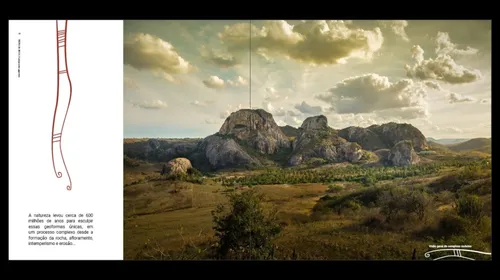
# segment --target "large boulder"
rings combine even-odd
[[[273,154],[283,148],[290,148],[290,142],[288,138],[276,123],[273,118],[272,114],[260,109],[253,110],[249,109],[241,109],[228,116],[219,131],[219,135],[226,136],[230,136],[247,145],[262,154]]]
[[[186,158],[177,158],[170,160],[165,166],[165,168],[161,172],[165,175],[171,176],[175,176],[186,175],[188,171],[192,166],[190,160]]]
[[[391,165],[396,166],[407,166],[415,164],[420,162],[420,158],[414,150],[411,140],[404,140],[399,142],[391,148],[390,152],[387,159]]]

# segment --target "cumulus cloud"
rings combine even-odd
[[[439,83],[438,83],[434,81],[426,81],[424,84],[430,88],[436,90],[441,91],[442,89]]]
[[[452,93],[452,92],[448,94],[448,99],[449,103],[456,103],[471,102],[475,101],[475,99],[471,97],[462,95],[456,93]]]
[[[160,76],[170,81],[176,80],[175,75],[188,73],[196,69],[194,66],[184,59],[170,43],[163,40],[158,37],[148,34],[140,33],[129,35],[124,43],[124,63],[133,67],[139,70],[151,70],[155,75]]]
[[[461,49],[455,44],[451,42],[449,34],[445,32],[438,32],[437,36],[435,41],[437,46],[435,51],[437,55],[446,55],[457,56],[470,55],[474,55],[478,53],[478,49],[473,48],[469,46],[464,47],[466,48]]]
[[[296,25],[290,25],[286,20],[267,20],[261,28],[249,23],[240,23],[224,27],[224,31],[217,35],[231,52],[248,51],[251,35],[251,50],[265,58],[269,58],[283,55],[288,58],[304,63],[320,65],[345,63],[348,59],[353,57],[369,59],[381,48],[384,39],[381,31],[378,27],[372,30],[365,30],[358,28],[353,28],[343,21],[329,20],[322,20],[302,21]]]
[[[229,80],[227,81],[229,85],[237,87],[238,86],[243,86],[248,85],[248,81],[244,78],[242,76],[238,76],[233,82],[233,80]]]
[[[200,53],[202,57],[206,61],[222,68],[226,68],[234,66],[239,64],[240,62],[235,56],[227,52],[217,51],[203,45],[200,49]]]
[[[153,100],[153,101],[131,102],[133,106],[138,108],[147,109],[157,110],[167,108],[168,106],[166,102],[159,100]]]
[[[203,81],[203,83],[206,87],[211,88],[222,88],[225,86],[225,82],[217,76],[210,76],[208,79]]]
[[[436,51],[436,57],[427,59],[424,58],[424,50],[418,45],[414,45],[411,49],[412,58],[413,58],[415,62],[413,66],[405,65],[405,69],[408,77],[423,80],[437,80],[452,84],[461,84],[474,82],[482,78],[482,73],[476,69],[469,69],[457,63],[452,56],[457,55],[470,55],[474,54],[478,51],[469,47],[465,49],[459,49],[449,40],[449,36],[447,33],[439,32],[436,41],[437,46]]]
[[[378,21],[380,25],[386,28],[390,28],[394,34],[395,34],[400,37],[405,41],[409,41],[409,39],[406,33],[405,29],[408,25],[408,21],[404,20],[380,20]]]
[[[422,84],[416,83],[409,79],[405,79],[395,82],[390,82],[388,77],[382,76],[373,73],[348,78],[341,81],[333,88],[330,89],[327,93],[316,95],[316,98],[329,104],[334,112],[341,114],[347,114],[374,113],[385,110],[391,109],[395,110],[406,115],[410,112],[417,112],[420,110],[411,108],[417,108],[426,107],[427,104],[425,100],[426,92]]]
[[[304,101],[301,102],[303,103],[297,104],[294,106],[295,108],[296,109],[302,113],[312,115],[318,115],[322,113],[323,111],[322,107],[320,106],[312,106],[307,103]]]

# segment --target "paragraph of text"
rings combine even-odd
[[[67,246],[76,245],[80,242],[84,242],[93,241],[94,227],[93,225],[94,217],[92,213],[75,214],[71,213],[57,214],[56,213],[50,214],[33,213],[28,215],[28,245],[33,246]]]

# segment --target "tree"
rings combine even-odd
[[[229,209],[223,204],[219,204],[214,212],[212,212],[214,225],[215,235],[218,241],[215,245],[215,257],[221,259],[266,259],[272,250],[272,240],[280,233],[281,228],[276,220],[275,213],[266,213],[261,204],[262,198],[262,194],[258,194],[255,190],[250,190],[240,193],[234,193],[228,194],[229,200]]]

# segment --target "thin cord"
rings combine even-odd
[[[249,22],[249,108],[252,109],[251,100],[252,102],[252,96],[251,88],[252,82],[251,78],[252,72],[252,63],[251,59],[252,55],[251,34],[251,29],[252,23],[250,19]]]

